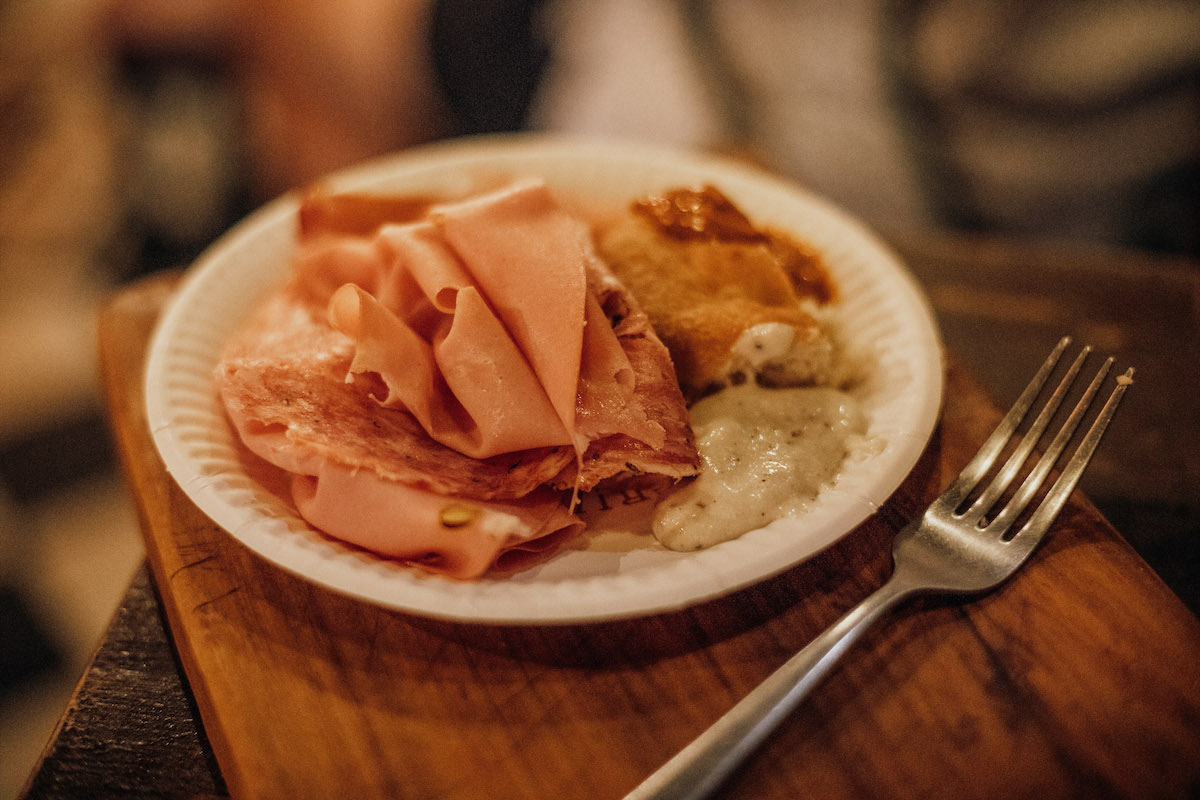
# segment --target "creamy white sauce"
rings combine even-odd
[[[827,339],[800,335],[794,326],[782,323],[763,323],[746,329],[730,349],[730,357],[723,370],[727,376],[756,376],[769,385],[778,386],[829,385],[833,349]]]
[[[697,402],[689,412],[703,466],[699,477],[668,495],[656,509],[653,525],[655,538],[672,550],[698,550],[733,538],[783,517],[801,513],[825,485],[832,483],[849,454],[863,447],[867,421],[857,402],[848,393],[829,387],[767,389],[752,383],[729,387]]]

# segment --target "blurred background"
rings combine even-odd
[[[979,0],[388,0],[0,0],[0,797],[15,795],[32,768],[142,556],[141,536],[113,460],[95,374],[95,312],[122,285],[160,270],[181,268],[253,206],[342,166],[444,137],[516,130],[548,130],[638,138],[740,154],[833,199],[889,237],[934,230],[960,236],[1130,249],[1130,269],[1191,270],[1200,254],[1200,5],[1193,0],[1014,2]],[[1179,473],[1183,488],[1148,508],[1101,487],[1085,487],[1128,538],[1196,609],[1197,482]],[[1168,443],[1193,470],[1199,413],[1189,393],[1174,407],[1183,440]],[[1194,337],[1200,297],[1172,298]],[[1154,316],[1157,307],[1118,308],[1109,312]]]

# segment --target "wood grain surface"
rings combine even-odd
[[[101,366],[119,452],[140,513],[150,563],[179,653],[230,795],[249,798],[620,798],[828,624],[883,581],[890,568],[890,539],[961,467],[999,416],[978,387],[951,359],[943,419],[915,470],[878,513],[826,552],[760,585],[689,610],[637,620],[567,627],[480,626],[433,621],[355,602],[288,575],[253,555],[196,509],[165,472],[151,441],[142,406],[141,372],[147,338],[172,279],[160,277],[129,288],[106,311],[101,328]],[[722,796],[740,798],[1188,797],[1200,792],[1200,623],[1081,495],[1076,494],[1043,547],[1017,579],[969,605],[918,600],[876,628],[729,784]]]
[[[192,703],[174,649],[160,617],[160,602],[145,564],[138,570],[38,766],[19,796],[23,800],[97,800],[101,798],[187,798],[191,800],[215,800],[229,796]]]

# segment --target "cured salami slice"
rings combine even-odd
[[[309,196],[304,203],[292,278],[228,344],[217,373],[217,387],[231,422],[248,450],[292,476],[292,499],[301,515],[331,537],[456,578],[477,578],[514,550],[541,547],[583,529],[571,506],[578,493],[606,481],[651,475],[670,482],[697,473],[698,460],[670,356],[633,300],[593,252],[588,224],[564,212],[541,182],[523,181],[468,200],[441,204],[390,198]]]

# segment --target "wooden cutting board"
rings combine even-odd
[[[252,798],[620,798],[849,607],[883,581],[890,568],[890,538],[962,467],[999,415],[974,382],[951,359],[943,418],[917,468],[878,513],[823,554],[751,589],[684,611],[637,620],[568,627],[485,626],[434,621],[357,603],[286,574],[246,550],[195,508],[165,472],[151,441],[142,405],[142,364],[151,327],[177,276],[165,274],[128,288],[108,305],[101,322],[101,364],[113,429],[143,527],[148,556],[173,635],[216,757],[232,796]],[[1016,580],[970,605],[918,600],[874,631],[726,787],[722,796],[740,798],[1183,797],[1200,788],[1200,623],[1082,496],[1075,495],[1048,541]]]

